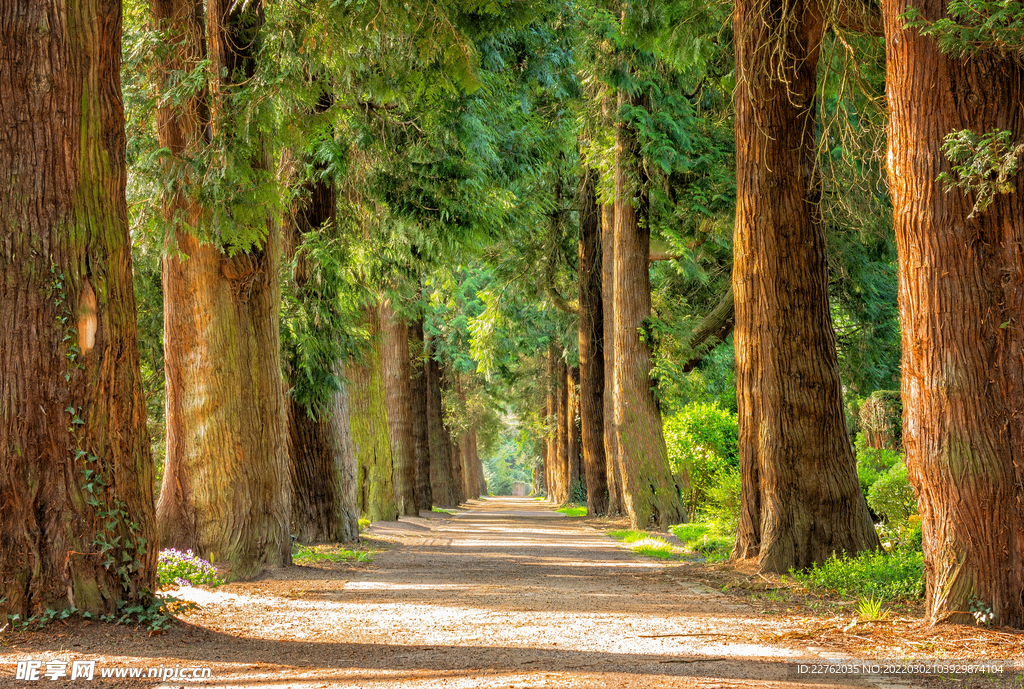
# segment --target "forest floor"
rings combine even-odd
[[[141,629],[82,621],[52,622],[43,631],[0,633],[0,687],[88,685],[84,680],[15,680],[16,660],[51,661],[95,661],[95,683],[107,687],[344,688],[596,687],[623,688],[699,687],[704,689],[848,687],[1004,688],[1024,688],[1024,637],[1007,631],[961,627],[926,628],[914,617],[859,624],[841,607],[816,607],[787,593],[785,584],[728,566],[651,559],[637,555],[602,533],[617,522],[564,517],[547,504],[527,498],[492,498],[470,502],[454,514],[435,512],[371,526],[362,547],[376,551],[372,562],[318,562],[271,571],[259,580],[170,591],[172,596],[195,603],[167,631],[152,635]],[[908,670],[907,658],[976,659],[1016,658],[1016,669],[999,674],[865,675],[863,665],[898,659],[896,670]],[[178,668],[179,677],[185,668],[210,668],[208,680],[100,679],[103,672]],[[857,672],[831,673],[852,666]]]

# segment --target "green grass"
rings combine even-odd
[[[586,506],[581,506],[570,504],[568,504],[557,509],[556,511],[565,514],[570,517],[582,517],[586,516],[587,512]]]
[[[702,555],[709,561],[720,561],[730,557],[735,538],[733,535],[712,522],[692,522],[669,527],[670,531],[684,544],[687,549]]]
[[[923,556],[921,552],[903,549],[896,549],[891,552],[864,552],[855,557],[831,557],[822,565],[816,565],[804,572],[790,572],[795,579],[814,592],[835,594],[845,597],[868,597],[882,601],[918,599],[922,597],[924,589],[923,568]]]
[[[661,538],[642,531],[627,530],[608,531],[608,535],[617,540],[629,545],[632,551],[645,556],[661,559],[681,559],[682,553]]]
[[[293,548],[293,563],[299,565],[306,565],[321,562],[373,562],[374,551],[347,550],[335,545],[326,545],[306,546],[296,543]]]

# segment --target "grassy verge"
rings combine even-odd
[[[565,514],[570,517],[585,517],[587,513],[587,509],[586,506],[582,506],[570,503],[558,508],[556,511]]]

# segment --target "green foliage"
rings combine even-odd
[[[976,194],[975,204],[968,218],[973,218],[977,213],[985,211],[998,194],[1014,193],[1016,185],[1013,178],[1018,174],[1020,160],[1024,155],[1024,143],[1013,144],[1011,140],[1013,133],[1008,130],[997,130],[981,135],[969,130],[959,130],[946,135],[941,149],[952,164],[952,173],[941,173],[937,180],[944,182],[946,192],[958,187],[967,192]],[[1022,37],[1024,41],[1024,11],[1021,15]]]
[[[880,552],[864,552],[855,557],[833,555],[824,564],[816,564],[804,572],[791,571],[792,576],[812,591],[839,595],[843,597],[856,596],[871,596],[881,601],[894,600],[910,600],[920,598],[924,590],[924,573],[923,555],[919,552],[908,550],[896,550],[890,553]]]
[[[684,496],[688,513],[693,516],[706,512],[709,506],[710,492],[722,479],[724,474],[738,465],[738,423],[736,414],[723,409],[716,403],[690,403],[664,422],[664,433],[673,472],[688,478],[690,489],[689,496]]]
[[[985,52],[1024,62],[1024,4],[1016,0],[951,0],[946,8],[948,16],[932,21],[924,20],[916,8],[910,7],[902,16],[908,28],[918,28],[923,35],[934,37],[943,52],[962,58]]]
[[[867,500],[870,507],[885,520],[887,524],[901,526],[907,524],[911,516],[917,513],[917,504],[913,489],[908,480],[906,467],[901,458],[885,473],[878,478],[867,493]]]
[[[702,555],[709,561],[720,561],[730,558],[735,538],[735,531],[716,522],[692,522],[685,524],[671,526],[670,530],[684,545],[688,549]]]
[[[879,478],[885,474],[897,464],[902,463],[903,459],[902,455],[895,451],[882,448],[873,448],[867,445],[866,434],[862,432],[857,434],[855,445],[858,478],[863,491],[866,495]]]

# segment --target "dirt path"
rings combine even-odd
[[[600,532],[553,511],[549,505],[525,498],[494,498],[470,503],[468,510],[456,516],[435,514],[372,526],[370,534],[394,543],[371,564],[294,567],[275,571],[261,581],[231,584],[215,589],[184,589],[175,595],[195,601],[199,608],[182,616],[184,623],[159,636],[108,625],[79,623],[0,638],[0,685],[28,687],[39,683],[14,680],[15,660],[53,661],[95,660],[97,682],[102,668],[209,668],[211,677],[203,682],[109,679],[104,686],[333,687],[626,687],[811,687],[870,687],[862,678],[797,674],[795,659],[822,660],[809,650],[753,644],[768,622],[746,605],[674,575],[673,565],[636,556]]]

